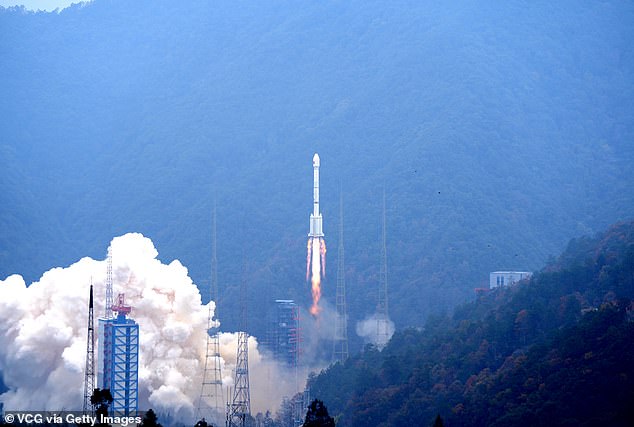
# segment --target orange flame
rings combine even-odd
[[[309,277],[309,273],[311,257],[312,249],[312,240],[313,239],[309,238],[307,244],[307,253],[306,272],[306,281],[308,281]]]
[[[324,238],[320,238],[320,249],[321,259],[322,273],[322,277],[326,277],[326,246]]]
[[[320,257],[321,259],[320,242],[323,239],[313,238],[312,241],[312,247],[310,251],[312,254],[312,265],[311,288],[313,303],[310,309],[311,314],[316,317],[321,312],[321,308],[319,307],[319,303],[321,296],[321,268]]]

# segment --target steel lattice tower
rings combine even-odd
[[[243,427],[248,425],[251,418],[250,407],[250,394],[248,364],[248,345],[247,320],[246,282],[243,280],[241,285],[240,292],[242,329],[238,334],[238,341],[236,367],[234,381],[234,389],[232,403],[228,406],[227,423],[227,427]]]
[[[205,363],[200,395],[197,407],[196,419],[206,416],[209,421],[220,417],[224,405],[223,400],[220,348],[219,343],[219,332],[216,328],[216,323],[213,319],[214,314],[210,305],[208,315]],[[212,247],[211,270],[211,278],[209,291],[210,301],[215,301],[215,317],[218,318],[219,292],[218,286],[217,265],[216,226],[216,209],[214,205],[212,224]]]
[[[348,357],[347,313],[346,300],[345,275],[344,249],[343,230],[343,197],[340,192],[340,211],[339,232],[338,255],[337,277],[336,296],[336,309],[335,330],[332,359],[333,363],[338,361],[343,363]]]
[[[84,393],[83,414],[92,414],[94,409],[91,400],[92,395],[96,387],[95,378],[95,368],[94,345],[95,341],[94,334],[93,294],[93,288],[92,281],[91,279],[89,302],[88,330],[87,337],[87,347],[85,372]]]
[[[113,303],[113,288],[112,265],[112,249],[109,245],[107,255],[107,261],[106,284],[106,295],[105,310],[104,319],[112,319],[113,317],[112,307]]]
[[[386,231],[386,198],[384,189],[383,196],[381,250],[380,259],[379,288],[377,306],[377,340],[376,345],[380,348],[384,347],[390,339],[389,330],[388,292],[387,269]]]

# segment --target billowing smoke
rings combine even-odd
[[[15,274],[0,282],[0,368],[9,391],[0,396],[5,408],[12,410],[64,410],[80,409],[82,405],[86,346],[89,284],[92,278],[95,289],[95,319],[104,315],[106,261],[84,258],[67,268],[55,268],[45,273],[40,280],[27,287],[22,277]],[[192,419],[199,394],[205,354],[207,319],[209,308],[216,309],[213,300],[210,307],[202,304],[200,292],[189,276],[186,268],[177,259],[166,265],[157,259],[158,254],[151,240],[139,234],[128,234],[112,240],[114,294],[125,293],[126,304],[133,307],[130,317],[140,325],[139,409],[150,408],[187,419]],[[256,338],[249,339],[252,405],[254,412],[277,408],[283,396],[295,393],[294,384],[285,384],[283,370],[275,362],[259,353]],[[237,334],[223,332],[220,337],[223,372],[223,382],[230,385],[236,354]]]
[[[364,343],[369,343],[381,348],[385,346],[394,333],[395,329],[394,323],[388,318],[382,317],[376,313],[361,321],[357,322],[356,327],[356,331],[357,335],[364,339]]]

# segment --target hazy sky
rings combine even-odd
[[[45,10],[50,11],[54,10],[58,8],[62,9],[69,6],[74,3],[79,3],[81,0],[0,0],[0,6],[8,7],[13,6],[20,5],[24,5],[27,9],[36,10]]]

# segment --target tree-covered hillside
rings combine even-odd
[[[634,98],[634,6],[626,2],[539,2],[327,1],[155,1],[97,0],[55,13],[31,13],[16,8],[0,10],[0,277],[19,272],[31,282],[52,266],[67,265],[84,256],[103,258],[111,237],[134,230],[152,238],[163,260],[180,259],[200,286],[209,283],[211,212],[214,198],[218,208],[218,254],[224,328],[236,327],[238,284],[242,278],[250,282],[251,316],[260,319],[266,312],[263,297],[309,299],[309,288],[304,282],[305,247],[312,193],[312,153],[318,150],[322,159],[322,202],[330,272],[324,284],[324,298],[333,301],[337,237],[339,185],[344,191],[350,325],[374,311],[378,272],[381,193],[387,191],[390,306],[397,326],[420,325],[429,314],[472,298],[473,290],[495,269],[536,269],[571,238],[634,216],[633,124]],[[262,322],[251,321],[255,334],[262,334]]]
[[[451,318],[435,317],[421,330],[410,329],[397,333],[382,353],[369,347],[361,354],[331,367],[311,380],[311,394],[324,401],[331,414],[339,414],[338,426],[383,426],[430,425],[438,413],[451,426],[599,425],[628,426],[634,424],[634,354],[631,350],[634,326],[634,222],[616,225],[596,237],[573,240],[560,258],[530,279],[508,288],[499,288],[473,302],[459,307]]]

